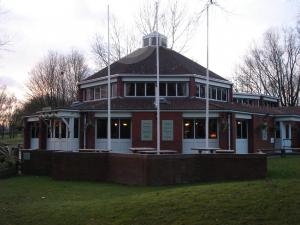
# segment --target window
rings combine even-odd
[[[156,45],[156,37],[152,37],[151,39],[152,43],[150,44],[155,45]]]
[[[226,88],[211,86],[209,88],[209,98],[214,100],[223,101],[227,101],[227,90]],[[199,84],[197,85],[196,96],[201,98],[205,98],[206,94],[206,84]],[[236,99],[235,101],[237,101]]]
[[[145,83],[136,83],[136,96],[145,96]]]
[[[79,136],[79,119],[78,118],[74,118],[74,138],[78,138]]]
[[[247,139],[248,135],[247,126],[247,121],[245,120],[237,120],[236,123],[237,138],[240,139]]]
[[[111,138],[114,139],[130,139],[131,137],[131,120],[129,119],[111,119]],[[96,135],[98,139],[106,139],[107,137],[107,119],[97,119],[97,135]]]
[[[54,121],[54,126],[55,138],[59,138],[60,135],[59,132],[60,134],[59,130],[60,132],[59,125],[59,121],[57,120]]]
[[[135,96],[135,83],[127,83],[126,86],[126,96]]]
[[[61,121],[61,138],[66,138],[67,137],[67,133],[66,135],[67,131],[65,122]]]
[[[120,119],[120,139],[130,139],[131,133],[131,123],[130,119]]]
[[[166,89],[166,83],[160,83],[159,86],[160,92],[160,96],[166,96],[166,91],[167,87]]]
[[[278,122],[276,122],[275,129],[275,138],[281,138],[281,136],[280,133],[281,135],[280,130],[280,123]]]
[[[167,86],[167,96],[176,96],[176,83],[168,83]]]
[[[184,128],[183,127],[184,133],[184,138],[187,139],[205,139],[205,119],[201,119],[203,118],[199,119],[185,119],[183,124]],[[211,119],[209,119],[209,138],[212,139],[217,139],[218,137],[218,124],[217,119],[213,118]]]
[[[177,96],[186,96],[186,84],[184,83],[177,83]]]
[[[262,136],[262,140],[265,140],[266,142],[267,138],[267,127],[263,127],[261,131]]]
[[[205,120],[203,119],[198,119],[196,120],[195,121],[195,138],[200,138],[198,139],[205,138]]]
[[[290,138],[290,134],[289,130],[290,132],[289,128],[289,124],[286,124],[285,127],[285,132],[286,136],[285,134],[287,140],[288,139]]]
[[[32,122],[31,125],[31,138],[38,138],[39,134],[39,122]]]
[[[89,88],[87,89],[88,93],[88,100],[94,100],[94,88]]]
[[[100,99],[100,87],[96,87],[95,90],[95,99]]]
[[[117,83],[112,83],[111,86],[111,97],[116,97],[117,95]]]
[[[107,119],[97,119],[97,138],[99,139],[103,138],[101,139],[107,138]]]
[[[107,98],[107,85],[103,85],[99,86],[101,87],[101,99],[106,98]]]
[[[155,96],[155,83],[146,83],[146,96]]]
[[[194,120],[184,120],[183,127],[184,125],[184,138],[186,139],[190,139],[194,138]]]

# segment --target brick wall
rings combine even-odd
[[[157,143],[156,142],[156,112],[132,112],[132,147],[151,147],[156,148]],[[161,120],[173,120],[173,141],[161,141],[161,149],[176,150],[179,152],[182,152],[182,113],[176,112],[169,112],[167,113],[161,112],[160,116]],[[141,120],[152,120],[152,141],[141,141]],[[161,138],[162,136],[162,122],[161,124]]]
[[[189,86],[189,96],[191,97],[196,96],[196,86],[195,79],[194,77],[190,77]]]
[[[106,153],[87,153],[40,151],[25,151],[31,154],[30,160],[22,159],[22,171],[24,174],[39,175],[49,175],[58,180],[80,180],[109,181],[117,183],[135,185],[162,185],[210,181],[235,180],[241,180],[265,178],[267,170],[267,162],[266,155],[262,154],[243,155],[225,154],[209,154],[183,155],[179,154],[175,155],[150,155],[128,154]]]
[[[258,151],[258,149],[270,149],[274,148],[274,144],[272,143],[271,142],[271,138],[275,136],[274,129],[274,122],[272,117],[266,116],[252,115],[252,119],[250,120],[249,121],[249,142],[248,140],[249,146],[249,153],[254,153]],[[262,135],[261,130],[262,126],[265,122],[266,123],[268,128],[268,132],[267,140],[262,140]]]

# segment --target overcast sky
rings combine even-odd
[[[45,56],[49,50],[56,50],[62,52],[66,52],[73,48],[79,49],[88,59],[89,66],[94,67],[90,51],[90,46],[95,33],[106,33],[106,12],[107,4],[110,4],[110,10],[125,27],[133,27],[138,10],[142,4],[142,0],[132,0],[128,1],[116,0],[18,0],[1,0],[1,6],[8,12],[0,17],[0,34],[10,35],[11,42],[8,50],[0,53],[0,85],[4,84],[20,99],[24,98],[26,90],[25,85],[30,69]],[[300,1],[294,0],[219,0],[217,1],[226,11],[216,7],[212,8],[210,20],[211,27],[210,44],[210,68],[227,79],[232,79],[235,67],[253,41],[259,41],[266,30],[271,27],[292,26],[296,24],[300,10]],[[198,28],[189,44],[189,48],[183,54],[205,66],[206,65],[205,34],[205,16],[199,23]],[[204,0],[189,0],[187,7],[189,13],[199,12],[203,7]],[[169,0],[160,0],[161,4],[166,4]]]

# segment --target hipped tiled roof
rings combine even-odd
[[[111,75],[118,74],[156,74],[156,47],[145,47],[137,50],[127,56],[116,62],[112,63],[110,67],[111,71]],[[161,75],[174,75],[189,74],[206,75],[206,68],[184,56],[177,52],[167,48],[161,47],[159,49],[160,68],[159,69]],[[85,81],[98,78],[107,76],[107,67],[92,75],[85,79]],[[228,81],[222,77],[211,71],[210,72],[210,77],[216,79],[224,80]]]
[[[244,104],[230,103],[224,102],[210,101],[210,110],[217,111],[231,111],[249,113],[259,114],[280,115],[300,115],[300,107],[261,107],[248,105]],[[114,110],[126,111],[147,110],[156,110],[154,102],[156,100],[153,98],[131,98],[126,97],[122,98],[113,98],[111,101],[111,109]],[[205,100],[193,97],[193,98],[188,97],[180,98],[166,98],[165,102],[160,104],[160,109],[168,111],[181,111],[185,110],[186,111],[190,110],[192,111],[196,110],[203,111],[205,110]],[[107,110],[107,100],[100,100],[98,101],[83,102],[76,104],[72,105],[65,109],[86,111],[93,110]]]

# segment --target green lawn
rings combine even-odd
[[[268,177],[264,180],[241,182],[200,183],[189,185],[182,185],[163,187],[138,187],[104,183],[88,182],[59,182],[46,177],[18,177],[0,180],[0,225],[29,224],[49,225],[64,224],[76,225],[81,224],[188,224],[252,224],[285,225],[300,224],[300,157],[287,157],[285,158],[273,158],[268,160]]]

